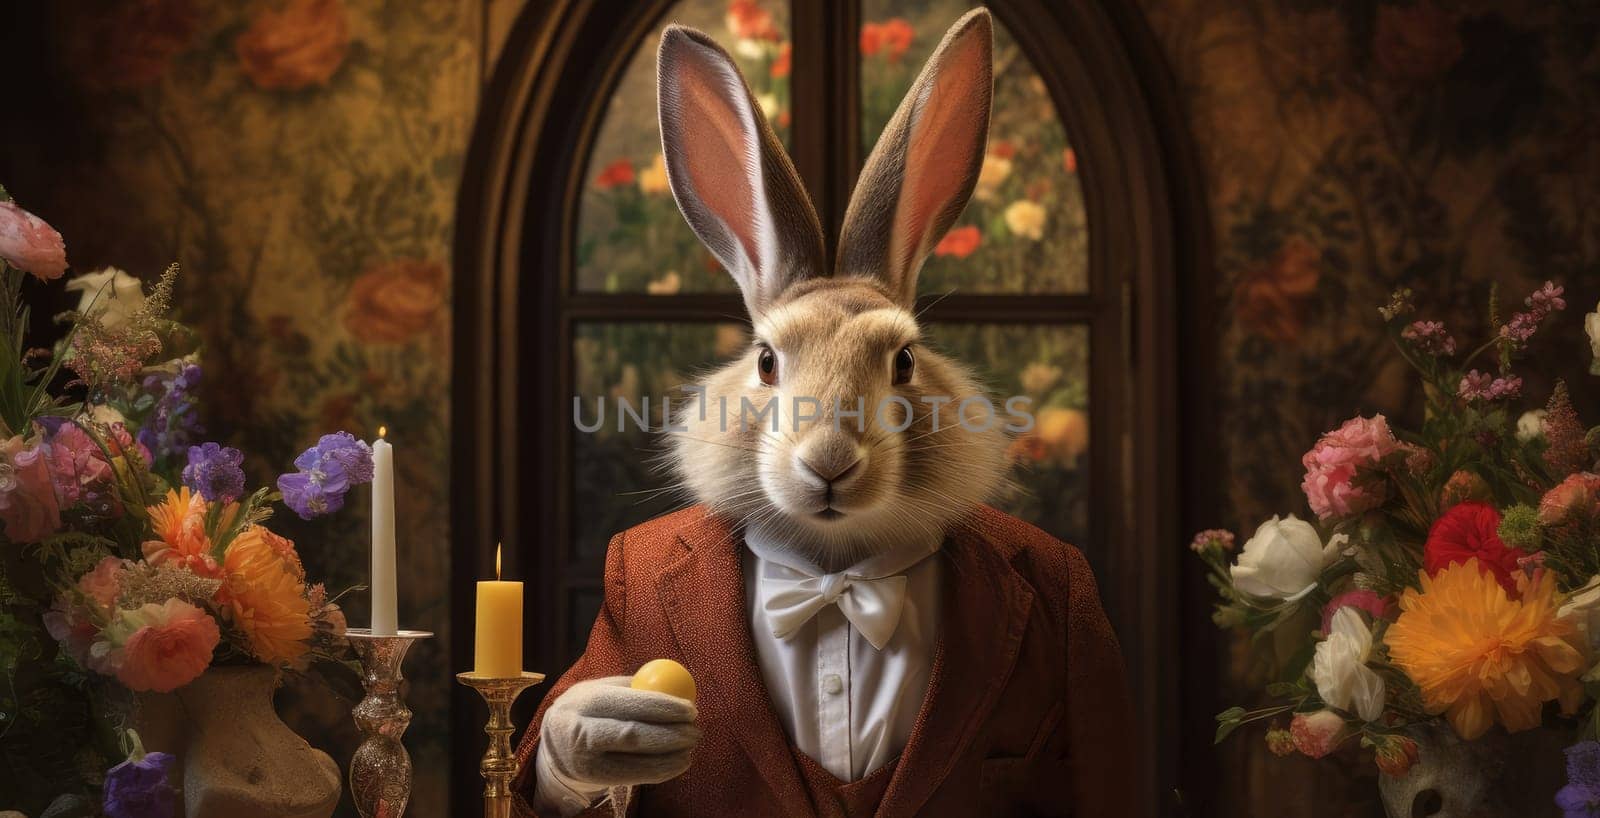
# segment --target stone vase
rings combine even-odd
[[[1553,801],[1555,792],[1565,783],[1564,747],[1572,741],[1564,731],[1542,728],[1509,735],[1497,728],[1476,741],[1463,742],[1447,724],[1431,724],[1414,727],[1409,734],[1417,743],[1420,757],[1404,777],[1378,775],[1380,793],[1388,818],[1537,818],[1562,814]]]
[[[264,666],[212,667],[190,684],[170,694],[139,694],[135,721],[147,750],[173,753],[181,778],[183,818],[330,818],[342,792],[339,766],[325,753],[312,747],[278,717],[272,701],[278,678],[276,669]]]

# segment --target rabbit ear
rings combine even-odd
[[[792,164],[729,55],[703,32],[671,25],[664,31],[658,55],[658,108],[666,168],[672,192],[690,227],[737,281],[752,317],[797,280],[824,274],[821,224]]]
[[[992,23],[988,10],[980,8],[965,14],[946,34],[881,135],[865,165],[846,212],[840,240],[837,274],[878,278],[903,305],[915,302],[917,274],[926,256],[963,210],[975,185],[985,152],[992,93]]]

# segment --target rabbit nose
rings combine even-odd
[[[844,481],[860,472],[865,460],[865,453],[852,441],[835,439],[823,442],[819,445],[803,447],[796,455],[797,465],[805,472],[819,479],[822,483],[830,485]]]

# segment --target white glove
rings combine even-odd
[[[629,675],[588,680],[573,685],[550,706],[543,719],[536,762],[536,802],[542,807],[570,815],[591,805],[610,788],[659,783],[675,778],[688,768],[701,731],[693,724],[698,712],[692,702],[668,694],[631,689]]]

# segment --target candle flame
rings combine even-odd
[[[496,579],[498,582],[501,578],[502,556],[503,543],[497,543],[496,562]]]
[[[378,438],[382,439],[386,438],[387,428],[386,426],[380,425],[378,432]]]

